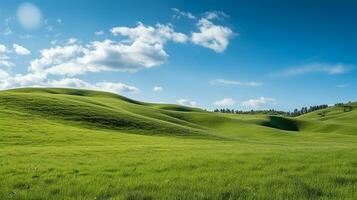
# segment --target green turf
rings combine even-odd
[[[212,113],[197,109],[174,105],[144,103],[110,93],[69,89],[41,89],[27,88],[0,92],[0,199],[357,199],[357,104],[350,104],[352,111],[344,111],[342,107],[331,107],[294,118],[259,115],[247,115]]]

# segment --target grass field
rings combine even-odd
[[[288,118],[260,115],[245,115],[213,113],[181,106],[143,103],[109,93],[69,89],[32,89],[0,91],[0,199],[357,199],[357,104],[349,104],[356,109],[345,113],[342,107],[331,107],[294,118]]]

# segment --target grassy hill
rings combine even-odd
[[[0,91],[0,199],[240,199],[357,199],[357,103],[348,104],[348,111],[343,107],[332,107],[306,114],[296,118],[286,118],[277,116],[226,114],[208,112],[200,109],[175,105],[144,103],[111,93],[85,90],[50,88],[45,89],[33,88]]]

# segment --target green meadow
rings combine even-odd
[[[189,199],[357,199],[357,103],[348,104],[355,109],[347,111],[340,107],[331,107],[306,114],[295,118],[261,115],[213,113],[198,109],[174,105],[143,103],[110,93],[72,89],[43,89],[26,88],[0,91],[0,199]]]

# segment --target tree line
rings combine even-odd
[[[353,110],[353,106],[347,104],[347,105],[343,103],[336,103],[335,106],[338,107],[342,107],[343,108],[343,112],[348,112]],[[352,102],[348,102],[349,104]]]
[[[328,107],[328,105],[324,104],[320,105],[318,105],[307,107],[303,107],[300,109],[294,109],[294,111],[281,111],[273,109],[265,110],[251,110],[247,111],[230,109],[226,108],[227,109],[214,109],[214,112],[226,113],[237,114],[260,114],[277,115],[281,115],[285,116],[294,117],[298,116],[311,112],[318,110],[324,109]]]

